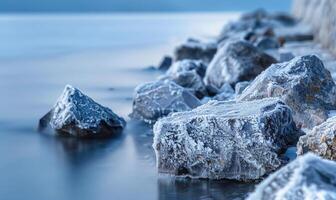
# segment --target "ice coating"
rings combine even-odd
[[[292,118],[290,108],[277,99],[263,99],[254,101],[236,103],[232,101],[230,102],[212,101],[191,111],[174,113],[157,121],[154,127],[154,140],[153,147],[155,150],[159,172],[194,177],[217,179],[250,180],[258,179],[278,168],[282,165],[282,161],[278,154],[282,150],[290,143],[296,142],[298,136],[298,132]]]
[[[56,103],[50,112],[45,115],[40,121],[40,130],[48,126],[60,133],[79,137],[94,136],[98,137],[103,136],[113,135],[123,129],[126,124],[124,119],[116,115],[113,111],[106,107],[102,106],[97,103],[92,99],[81,92],[80,90],[69,85],[67,85],[64,90],[62,94],[58,99]]]
[[[270,176],[258,185],[253,193],[248,196],[247,200],[310,200],[314,199],[325,200],[329,200],[336,199],[336,162],[325,160],[313,154],[309,153],[299,157]]]
[[[153,123],[159,118],[167,115],[172,112],[176,112],[190,110],[200,105],[201,105],[200,101],[191,93],[184,88],[169,80],[161,80],[157,81],[139,85],[135,90],[133,100],[133,111],[130,117],[137,119],[142,120],[148,123]]]
[[[327,119],[329,110],[335,110],[336,104],[336,89],[335,84],[331,76],[329,71],[325,69],[321,60],[316,55],[308,55],[294,58],[290,61],[273,65],[260,74],[237,98],[238,101],[247,101],[256,99],[260,99],[268,97],[280,97],[288,105],[292,108],[294,119],[298,125],[302,126],[305,128],[311,128],[321,123]]]
[[[305,135],[300,137],[299,141],[297,145],[297,155],[301,155],[307,152],[312,152],[326,159],[332,160],[336,160],[336,117],[331,117],[333,118],[330,118],[326,121],[318,126],[315,127],[311,130]]]

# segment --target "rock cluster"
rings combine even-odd
[[[215,179],[252,180],[258,179],[280,167],[283,161],[278,155],[289,145],[293,143],[297,140],[299,133],[292,118],[291,109],[282,102],[277,99],[265,99],[238,103],[232,102],[226,102],[212,101],[191,111],[181,112],[175,113],[159,120],[154,126],[154,142],[153,147],[155,150],[159,172],[195,177]]]
[[[327,200],[336,199],[336,163],[328,160],[324,160],[312,154],[305,154],[307,155],[301,156],[276,172],[259,184],[255,190],[247,199],[248,200],[298,200],[320,199]]]
[[[42,131],[49,127],[55,130],[57,134],[79,137],[104,137],[116,135],[125,127],[126,123],[124,119],[116,115],[113,111],[106,107],[100,105],[77,89],[69,85],[68,84],[54,106],[45,116],[40,119],[39,128]]]

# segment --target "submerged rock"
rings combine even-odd
[[[207,95],[207,89],[203,81],[203,78],[205,74],[206,69],[206,65],[201,61],[197,60],[184,60],[180,61],[177,61],[167,72],[165,76],[160,79],[169,79],[173,81],[179,85],[185,88],[192,93],[197,97],[201,99],[202,98]]]
[[[329,110],[335,110],[336,106],[336,87],[329,71],[325,69],[321,60],[312,54],[307,56],[297,57],[288,62],[276,64],[273,65],[260,74],[243,92],[237,99],[239,101],[246,101],[265,98],[268,97],[280,97],[288,105],[292,108],[294,119],[297,124],[306,128],[311,128],[323,122],[327,119]]]
[[[331,117],[333,118],[330,118],[325,122],[315,127],[305,135],[300,137],[299,141],[297,145],[297,155],[301,155],[307,152],[312,152],[326,159],[332,160],[336,160],[336,117]]]
[[[84,94],[79,90],[69,85],[68,84],[54,106],[45,116],[40,119],[39,128],[41,131],[49,127],[55,130],[58,134],[79,137],[101,137],[112,136],[120,132],[125,127],[126,123],[124,119],[116,115],[112,110],[97,103],[92,99]]]
[[[159,70],[168,70],[172,64],[173,62],[173,58],[169,56],[164,56],[161,62],[158,67]]]
[[[142,120],[148,123],[153,123],[159,118],[167,115],[172,112],[186,111],[194,108],[202,104],[192,93],[191,93],[184,88],[169,80],[159,80],[159,81],[143,84],[139,86],[135,89],[133,100],[133,111],[130,117],[137,119]]]
[[[175,49],[175,60],[191,59],[196,60],[201,60],[205,62],[205,63],[209,63],[211,61],[217,50],[217,44],[213,43],[204,43],[198,40],[192,39],[188,39],[187,42],[179,46]]]
[[[209,65],[206,72],[205,81],[206,85],[209,85],[215,88],[221,88],[224,83],[228,83],[234,85],[238,82],[243,81],[247,81],[252,80],[264,70],[272,64],[276,62],[274,58],[264,53],[260,50],[248,42],[244,41],[236,41],[227,43],[224,47],[219,50],[212,61]]]
[[[159,172],[194,177],[217,179],[250,180],[258,179],[281,166],[282,161],[278,154],[286,148],[288,144],[295,142],[298,137],[298,132],[292,118],[290,108],[279,100],[270,98],[266,99],[240,103],[219,101],[212,101],[191,111],[174,113],[157,121],[154,127],[154,140],[153,147],[155,150]]]
[[[321,158],[309,153],[296,159],[270,176],[258,185],[254,192],[246,199],[249,200],[299,200],[308,200],[312,199],[327,200],[336,199],[336,163],[332,161],[320,159]]]

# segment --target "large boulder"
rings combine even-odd
[[[326,159],[335,160],[336,160],[336,117],[331,117],[333,118],[330,118],[325,122],[315,127],[305,135],[300,137],[299,141],[297,145],[297,155],[301,155],[307,152],[312,152]]]
[[[329,110],[334,110],[336,107],[336,87],[329,71],[325,69],[321,60],[317,57],[313,55],[309,55],[305,56],[297,57],[290,61],[273,65],[260,74],[243,92],[237,99],[239,101],[246,101],[265,98],[268,97],[280,97],[288,105],[292,108],[294,119],[297,125],[299,125],[305,128],[311,128],[323,122],[327,119]]]
[[[299,136],[295,124],[292,119],[290,108],[280,101],[276,99],[272,98],[247,102],[236,103],[232,101],[225,102],[221,101],[212,101],[191,111],[174,113],[157,121],[154,127],[154,140],[153,147],[155,150],[159,172],[194,177],[216,179],[251,180],[258,179],[280,167],[283,161],[279,155],[290,144],[295,142]]]
[[[217,50],[217,44],[215,43],[205,43],[198,40],[192,39],[188,39],[187,41],[176,48],[174,54],[175,52],[175,60],[191,59],[196,60],[201,60],[206,63],[208,63],[211,61]]]
[[[198,60],[192,60],[184,59],[186,60],[178,61],[172,65],[170,69],[167,71],[165,76],[161,77],[161,79],[169,79],[173,81],[179,85],[185,88],[195,95],[196,97],[201,98],[207,95],[207,89],[203,81],[203,78],[205,74],[206,68],[207,67],[202,61]]]
[[[235,41],[228,43],[217,52],[214,58],[207,68],[205,79],[206,84],[219,89],[224,83],[228,83],[234,85],[238,82],[243,81],[247,81],[252,80],[264,70],[272,64],[276,62],[274,58],[263,52],[248,42],[244,41]]]
[[[336,199],[336,163],[332,161],[322,159],[312,154],[307,154],[298,158],[279,170],[260,183],[252,194],[250,194],[247,200],[297,200],[312,200],[310,199],[329,200]]]
[[[172,112],[186,111],[194,108],[202,104],[194,95],[184,88],[169,80],[160,80],[158,81],[152,82],[140,85],[135,89],[133,100],[133,111],[130,117],[144,121],[148,123],[153,123],[159,118],[167,115]]]
[[[54,106],[45,116],[40,119],[39,128],[42,132],[45,129],[51,128],[61,135],[65,135],[79,137],[102,137],[113,136],[119,133],[125,127],[126,123],[124,119],[116,115],[113,111],[106,107],[102,106],[76,88],[69,85],[68,84]]]

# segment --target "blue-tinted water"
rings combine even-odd
[[[228,20],[236,18],[238,14],[227,14],[219,15],[199,14],[177,15],[173,14],[141,15],[130,15],[23,15],[17,16],[9,15],[0,17],[0,164],[0,199],[9,200],[29,199],[33,200],[116,199],[224,199],[241,198],[254,187],[251,185],[217,181],[176,179],[172,177],[159,175],[155,167],[155,157],[151,147],[152,135],[150,127],[132,121],[127,117],[131,110],[133,89],[137,84],[153,80],[158,76],[158,72],[143,70],[147,66],[158,63],[162,55],[172,52],[174,46],[189,36],[212,38]],[[37,121],[51,108],[66,84],[72,84],[102,104],[111,108],[117,113],[127,119],[128,125],[122,136],[110,140],[80,141],[69,138],[60,138],[36,133]]]

